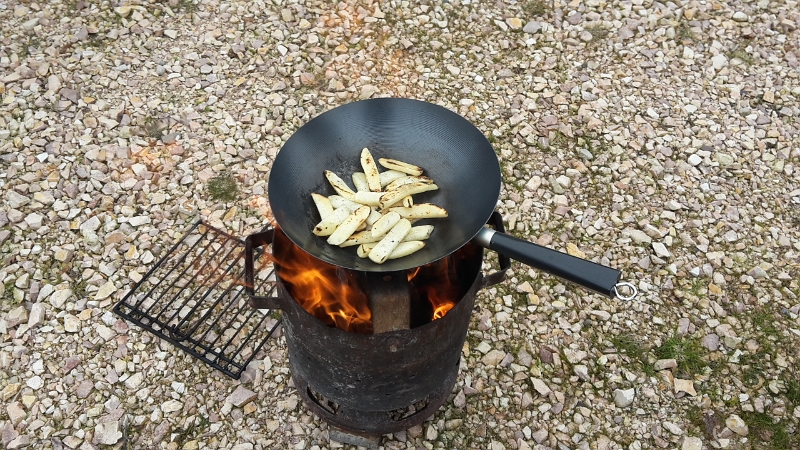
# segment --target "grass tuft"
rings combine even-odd
[[[695,35],[688,23],[682,20],[676,28],[676,37],[681,41],[695,41]]]
[[[744,49],[738,47],[727,53],[727,55],[730,60],[734,59],[738,59],[748,66],[754,64],[754,57]]]
[[[702,348],[698,341],[691,339],[681,337],[676,335],[669,338],[661,345],[653,350],[655,355],[658,359],[675,359],[677,363],[675,374],[683,378],[690,378],[702,372],[708,364],[702,357]]]
[[[750,317],[752,325],[759,331],[768,337],[781,338],[781,330],[776,326],[777,320],[773,312],[768,307],[760,307],[753,311]]]
[[[212,200],[232,201],[236,199],[239,193],[238,184],[233,176],[227,173],[223,173],[211,179],[208,185],[208,192]]]
[[[584,29],[592,35],[591,43],[596,43],[607,39],[610,34],[610,30],[606,27],[601,25],[595,25],[591,26],[588,26]]]
[[[800,383],[795,379],[789,379],[785,384],[787,391],[786,395],[789,402],[796,407],[800,407]]]
[[[645,346],[633,335],[622,335],[613,337],[611,340],[612,345],[618,350],[624,353],[634,361],[638,362],[641,368],[647,376],[654,376],[656,372],[652,365],[648,360],[647,355],[649,349]]]
[[[142,129],[145,135],[153,139],[160,139],[162,136],[165,129],[157,118],[149,116],[144,119],[144,123]]]
[[[749,427],[750,434],[755,449],[779,450],[793,448],[792,445],[797,442],[788,433],[785,425],[773,420],[771,416],[765,413],[747,411],[742,413],[741,417]]]
[[[544,16],[553,10],[552,5],[548,1],[542,0],[528,0],[522,7],[523,12],[530,16]]]

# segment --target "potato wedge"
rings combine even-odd
[[[393,170],[387,170],[379,174],[380,178],[381,186],[385,186],[398,179],[407,176],[405,173]]]
[[[372,227],[376,221],[380,219],[383,215],[379,212],[378,212],[376,208],[372,208],[371,212],[369,216],[366,221],[366,223],[368,227]]]
[[[411,241],[404,241],[398,244],[398,245],[390,254],[387,259],[396,259],[404,257],[416,252],[423,248],[425,246],[425,242],[417,240]]]
[[[357,203],[370,206],[379,206],[382,196],[386,193],[381,192],[363,191],[359,191],[355,193],[353,200]]]
[[[362,205],[354,201],[350,200],[338,195],[332,195],[328,197],[328,198],[335,210],[339,208],[344,207],[348,208],[351,212],[356,210]]]
[[[429,184],[433,184],[433,179],[423,176],[404,176],[404,177],[397,179],[385,186],[384,190],[389,191],[394,190],[405,184],[410,184],[415,182],[419,182]]]
[[[373,157],[368,148],[363,148],[361,155],[361,163],[370,191],[375,192],[381,192],[381,187],[380,176],[378,168]]]
[[[402,206],[407,207],[412,207],[413,205],[413,199],[411,195],[404,197],[402,201]]]
[[[423,169],[417,166],[403,162],[398,160],[386,158],[380,158],[378,161],[382,166],[388,169],[395,170],[411,175],[416,175],[414,176],[422,175]]]
[[[370,191],[365,174],[362,172],[355,172],[352,176],[353,183],[356,189],[356,192],[361,191]]]
[[[413,226],[403,240],[408,241],[419,240],[419,241],[428,239],[432,233],[434,229],[434,225],[423,225],[419,226]]]
[[[421,249],[425,246],[424,242],[416,240],[416,241],[402,241],[389,256],[387,259],[396,259],[407,256]],[[376,241],[372,243],[367,243],[361,244],[357,250],[358,257],[364,258],[368,257],[369,254],[377,245]]]
[[[377,245],[377,241],[373,243],[365,243],[358,246],[357,251],[357,255],[362,258],[367,258],[370,252],[374,249],[375,245]]]
[[[416,183],[412,183],[410,184],[404,185],[395,190],[386,193],[381,197],[379,205],[381,209],[385,209],[403,200],[404,197],[425,192],[436,190],[439,188],[436,184]]]
[[[336,229],[338,225],[346,219],[350,215],[352,211],[346,208],[340,208],[336,209],[324,219],[315,226],[313,233],[318,236],[330,236]]]
[[[392,212],[388,212],[390,213],[385,214],[377,221],[373,225],[371,229],[373,236],[381,236],[385,234],[393,228],[401,218],[399,214]]]
[[[349,238],[339,245],[341,247],[347,247],[370,243],[376,244],[386,235],[373,236],[371,230],[367,230],[353,233]]]
[[[448,217],[447,211],[443,208],[432,204],[427,203],[423,204],[418,204],[409,208],[403,207],[393,207],[388,210],[391,211],[396,212],[402,217],[409,220],[414,219],[441,218]]]
[[[355,192],[347,186],[345,182],[337,175],[333,171],[326,170],[324,173],[327,179],[336,192],[341,196],[347,199],[352,201],[355,194]]]
[[[406,219],[402,219],[395,224],[395,225],[368,254],[369,259],[378,264],[381,264],[386,261],[388,257],[410,230],[411,226],[410,222]]]
[[[335,210],[328,198],[320,194],[312,193],[312,199],[316,206],[318,210],[321,220],[323,220]]]
[[[349,238],[366,219],[370,213],[370,208],[367,206],[362,206],[352,213],[336,227],[335,231],[330,235],[327,241],[330,245],[339,245]]]

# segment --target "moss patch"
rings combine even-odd
[[[223,173],[211,179],[208,185],[208,191],[212,200],[231,201],[235,200],[238,196],[239,192],[238,184],[233,176],[227,173]]]

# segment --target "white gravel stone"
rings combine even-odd
[[[657,370],[673,369],[673,368],[677,367],[677,361],[674,359],[661,359],[663,360],[659,360],[654,363],[654,369]]]
[[[108,281],[100,287],[94,296],[94,300],[102,300],[112,295],[117,289],[114,283],[110,281]]]
[[[183,403],[179,401],[175,400],[170,400],[159,405],[162,412],[166,414],[178,411],[183,408]]]
[[[432,441],[437,439],[438,437],[438,432],[434,425],[435,424],[429,424],[426,428],[425,437],[428,441]]]
[[[580,379],[584,381],[590,381],[591,377],[590,378],[588,368],[587,366],[582,364],[578,364],[573,367],[573,371],[578,377]]]
[[[684,430],[679,426],[673,422],[665,421],[663,422],[662,423],[662,427],[666,430],[672,434],[676,436],[680,436],[684,434]]]
[[[63,286],[58,286],[56,289],[47,299],[52,306],[57,309],[61,309],[64,305],[67,300],[71,297],[73,293],[71,289],[67,288],[59,289],[58,288]]]
[[[68,314],[63,317],[64,329],[66,332],[73,333],[80,331],[81,325],[81,321],[76,315]]]
[[[482,363],[488,366],[496,366],[506,357],[506,353],[502,351],[494,349],[489,352],[481,359]]]
[[[26,205],[31,202],[30,198],[17,192],[13,190],[8,190],[5,194],[7,205],[11,208],[19,208]]]
[[[150,217],[146,216],[136,216],[128,219],[128,223],[133,226],[137,227],[142,225],[151,223],[151,221]]]
[[[736,414],[731,414],[725,421],[725,425],[732,431],[740,436],[748,436],[749,432],[749,427],[740,416]]]
[[[534,21],[529,21],[523,28],[523,32],[530,34],[534,34],[538,32],[538,31],[542,29],[542,26],[540,22]]]
[[[27,435],[21,435],[8,442],[6,449],[10,450],[21,449],[29,446],[31,442],[31,438]]]
[[[492,350],[491,346],[488,342],[484,341],[483,341],[477,346],[476,347],[476,351],[477,350],[483,354],[485,354]]]
[[[44,217],[37,213],[31,213],[26,216],[24,220],[29,227],[34,230],[37,230],[42,227]]]
[[[695,390],[693,381],[679,378],[675,378],[673,382],[674,388],[675,393],[685,393],[691,396],[696,396],[697,394],[696,390]]]
[[[120,429],[120,425],[119,421],[112,421],[110,422],[101,422],[96,425],[94,431],[94,440],[97,444],[110,445],[116,444],[123,436],[123,434]]]
[[[129,389],[136,389],[141,386],[144,381],[144,375],[140,372],[136,372],[129,377],[125,382],[125,386]]]
[[[6,323],[8,327],[14,327],[21,323],[28,322],[28,312],[24,306],[18,306],[11,310],[4,318]]]
[[[749,20],[749,16],[745,13],[741,11],[737,11],[733,13],[732,18],[734,20],[738,22],[746,22]]]
[[[663,258],[667,258],[672,256],[670,252],[669,252],[664,244],[659,242],[653,242],[652,247],[655,252],[656,256]]]
[[[731,165],[734,161],[734,159],[731,155],[724,153],[717,153],[714,155],[714,159],[723,167]]]
[[[44,385],[44,381],[40,376],[36,375],[26,381],[26,385],[32,389],[37,390],[43,387]]]
[[[549,433],[547,429],[543,428],[537,430],[532,433],[532,437],[536,442],[537,444],[541,444],[546,440],[549,435]]]
[[[703,442],[701,438],[697,437],[687,436],[683,441],[681,448],[681,450],[702,450],[703,446]]]
[[[768,274],[764,269],[759,266],[754,267],[748,271],[748,275],[752,276],[753,278],[758,279],[767,278]]]
[[[46,309],[42,303],[35,303],[31,306],[31,310],[29,315],[27,324],[30,329],[36,327],[44,322],[46,315]]]
[[[27,413],[21,403],[16,401],[9,403],[6,407],[6,412],[12,424],[16,425],[27,417]]]
[[[80,231],[95,231],[100,228],[101,222],[98,216],[94,216],[84,221],[80,226]]]
[[[97,325],[95,328],[96,333],[105,341],[109,341],[115,338],[117,334],[114,330],[104,325]]]
[[[623,390],[621,389],[615,389],[613,392],[613,398],[616,405],[621,408],[624,408],[631,405],[633,403],[635,396],[635,389],[632,388]]]
[[[629,235],[633,241],[639,244],[650,244],[653,239],[644,232],[640,230],[634,230],[626,230],[625,233]]]
[[[226,400],[234,406],[239,407],[243,406],[251,401],[255,400],[257,394],[241,385],[239,385],[234,391]]]
[[[532,383],[535,390],[541,395],[545,397],[549,395],[552,391],[542,379],[538,378],[531,378]]]
[[[728,65],[728,58],[723,54],[716,54],[718,55],[714,55],[711,59],[712,67],[716,70],[720,70]]]

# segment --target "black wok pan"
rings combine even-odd
[[[501,170],[494,150],[483,134],[463,117],[440,106],[416,100],[393,98],[380,98],[355,102],[338,107],[321,114],[298,129],[287,141],[277,155],[270,173],[268,189],[269,201],[277,223],[289,239],[313,256],[331,264],[358,271],[381,272],[401,271],[423,265],[447,256],[471,240],[529,265],[603,294],[613,296],[620,276],[619,271],[499,233],[484,227],[496,206],[501,186]],[[361,170],[359,154],[366,146],[376,159],[383,157],[397,159],[423,167],[426,174],[439,186],[439,190],[414,196],[415,203],[429,202],[445,208],[449,214],[448,218],[420,221],[436,226],[424,249],[409,256],[379,264],[358,257],[354,248],[341,248],[327,244],[325,239],[314,235],[312,230],[320,218],[310,194],[316,192],[325,195],[335,194],[322,172],[330,169],[349,183],[351,174]]]

